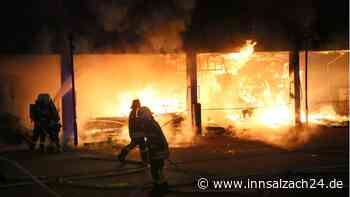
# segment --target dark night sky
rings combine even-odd
[[[244,39],[256,39],[262,48],[273,49],[283,48],[298,40],[302,40],[306,37],[310,38],[313,48],[348,48],[349,20],[349,0],[330,1],[316,0],[293,0],[288,1],[272,0],[257,1],[251,0],[219,1],[221,0],[174,0],[170,1],[160,0],[121,0],[117,1],[107,0],[76,0],[64,2],[64,10],[68,17],[64,24],[72,30],[76,47],[79,52],[107,52],[148,51],[175,52],[189,46],[205,49],[220,50],[224,48],[241,44]],[[12,1],[3,2],[0,8],[1,32],[0,49],[2,53],[45,53],[57,51],[60,35],[60,28],[62,13],[58,1],[37,0],[33,1],[12,0]]]

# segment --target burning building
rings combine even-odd
[[[256,51],[255,47],[259,43],[251,41],[246,41],[239,50],[227,53],[199,53],[195,55],[197,64],[195,75],[199,78],[196,87],[197,103],[201,105],[200,111],[193,104],[193,83],[193,77],[188,66],[189,60],[185,53],[175,54],[79,54],[74,57],[74,64],[78,134],[80,144],[110,140],[125,144],[129,139],[127,128],[127,118],[130,108],[130,101],[138,97],[143,104],[150,107],[155,114],[156,119],[163,125],[167,136],[172,146],[184,146],[192,143],[196,132],[201,130],[202,134],[209,134],[214,131],[221,130],[234,137],[251,138],[265,141],[279,145],[286,144],[284,137],[293,134],[292,129],[295,125],[295,99],[293,79],[290,73],[290,52],[286,51],[272,52]],[[304,51],[300,52],[299,58],[300,68],[300,98],[301,122],[311,125],[348,126],[348,72],[349,51],[336,50],[334,51],[309,51],[306,56]],[[48,86],[39,88],[39,83],[31,80],[29,69],[26,77],[22,77],[19,81],[23,86],[27,83],[31,83],[35,89],[28,92],[22,90],[23,99],[28,99],[19,103],[25,104],[33,101],[37,93],[47,91],[56,96],[56,103],[60,105],[59,95],[65,92],[67,88],[56,83],[48,78]],[[14,71],[25,62],[36,67],[51,76],[59,77],[59,69],[55,66],[47,68],[48,64],[59,65],[58,56],[28,56],[23,58],[22,63],[7,61],[12,65]],[[25,110],[19,114],[22,119],[30,127],[27,114]],[[337,75],[338,80],[328,80],[328,75]],[[309,71],[306,76],[306,65]],[[306,111],[309,116],[306,120]]]
[[[322,13],[329,11],[323,3],[308,2],[299,7],[290,2],[285,4],[269,1],[253,6],[251,2],[240,3],[226,2],[216,6],[218,2],[206,1],[172,1],[168,3],[161,1],[150,5],[143,1],[122,2],[118,3],[72,3],[70,10],[54,10],[57,16],[46,19],[58,23],[59,33],[48,33],[50,28],[45,26],[38,36],[42,41],[39,52],[43,50],[52,55],[16,56],[2,57],[3,66],[10,67],[6,72],[21,76],[20,81],[23,94],[18,104],[20,117],[29,126],[27,106],[39,92],[47,92],[55,96],[55,100],[61,112],[64,125],[64,138],[68,140],[73,134],[72,130],[78,130],[73,138],[81,140],[81,144],[92,141],[105,140],[116,140],[122,143],[128,139],[126,125],[131,99],[139,98],[143,104],[149,106],[165,129],[171,145],[191,144],[194,134],[207,134],[214,130],[224,131],[235,137],[245,137],[262,140],[280,145],[285,143],[283,136],[293,133],[291,129],[304,123],[329,125],[348,126],[348,65],[349,59],[348,42],[340,32],[340,42],[333,39],[332,35],[326,35],[327,39],[319,38],[326,27],[321,25],[321,21],[331,20]],[[84,6],[79,17],[73,14],[73,8]],[[96,24],[92,25],[87,22],[92,15]],[[22,88],[27,84],[34,84],[29,88]],[[34,69],[22,68],[29,64]],[[33,73],[44,77],[33,77]],[[336,80],[328,76],[337,76]],[[42,79],[48,82],[42,84]]]

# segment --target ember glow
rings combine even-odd
[[[293,83],[289,75],[289,52],[255,52],[254,48],[258,42],[248,41],[239,51],[230,53],[206,53],[197,55],[199,101],[202,106],[202,117],[203,127],[212,126],[225,128],[225,130],[232,130],[235,137],[247,138],[256,140],[260,140],[280,146],[285,147],[292,132],[290,130],[294,125],[294,97],[291,91]],[[97,117],[99,124],[109,117],[114,117],[113,127],[106,123],[102,127],[89,129],[81,133],[92,135],[97,135],[104,132],[119,133],[118,142],[125,143],[129,141],[127,126],[127,118],[130,111],[131,100],[139,98],[143,106],[149,106],[157,119],[163,127],[171,146],[180,146],[191,144],[194,135],[187,117],[186,100],[187,89],[186,84],[186,58],[184,54],[174,54],[172,55],[123,55],[85,56],[78,58],[77,72],[80,73],[77,85],[79,125],[85,125],[88,121]],[[313,110],[309,112],[309,124],[330,124],[348,121],[348,116],[338,114],[333,105],[322,105],[318,111]],[[305,122],[305,115],[303,111],[301,120]],[[301,69],[301,79],[303,80],[303,69]],[[100,64],[104,65],[102,70]]]
[[[308,115],[308,120],[310,123],[319,124],[331,124],[329,123],[339,124],[343,122],[349,121],[349,117],[348,116],[344,116],[337,114],[333,106],[328,105],[321,107],[321,108],[318,113],[313,113]],[[305,113],[303,113],[302,120],[304,122],[306,122]]]

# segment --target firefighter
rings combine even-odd
[[[60,151],[59,135],[58,137],[61,126],[60,121],[59,114],[52,100],[48,94],[39,94],[34,104],[30,104],[30,116],[31,120],[34,124],[32,139],[31,150],[35,149],[35,146],[39,138],[40,149],[43,153],[45,149],[45,139],[48,134],[52,143],[54,143],[58,151]]]
[[[124,162],[126,157],[129,152],[137,146],[139,146],[140,154],[143,164],[147,164],[148,157],[147,150],[145,142],[145,136],[141,128],[140,127],[140,120],[139,111],[141,107],[141,102],[137,99],[136,99],[132,101],[131,110],[130,114],[129,115],[128,125],[129,131],[129,135],[131,139],[131,141],[128,145],[123,148],[118,156],[119,161]]]
[[[150,169],[154,187],[153,186],[152,192],[156,194],[160,194],[168,192],[168,184],[163,175],[164,160],[168,159],[169,153],[168,143],[160,126],[153,116],[152,113],[148,107],[140,107],[141,128],[142,127],[146,137],[146,143],[149,153],[149,157]]]

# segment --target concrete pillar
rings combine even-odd
[[[64,146],[74,143],[76,147],[78,143],[78,139],[76,117],[75,88],[74,75],[73,52],[72,40],[71,29],[70,16],[66,8],[68,1],[60,0],[56,1],[58,9],[62,17],[58,17],[59,26],[60,46],[60,53],[61,75],[61,90],[67,89],[66,91],[62,91],[61,98],[62,119],[63,129],[63,140]]]
[[[198,88],[197,81],[197,59],[196,54],[194,51],[190,51],[188,52],[187,53],[186,60],[187,70],[186,68],[187,74],[187,107],[189,110],[189,114],[191,118],[192,127],[196,132],[197,134],[201,134],[202,130],[201,123],[201,106],[199,102],[198,104],[197,86]]]
[[[300,73],[299,54],[299,50],[293,49],[295,50],[291,51],[289,56],[290,76],[293,76],[293,82],[294,104],[295,124],[296,128],[297,127],[301,126],[301,90]]]
[[[308,124],[308,117],[309,113],[307,112],[309,112],[308,105],[308,51],[306,48],[305,55],[305,91],[304,89],[305,95],[305,122],[307,126]]]
[[[74,144],[76,147],[78,143],[77,130],[76,115],[75,92],[74,74],[73,55],[73,50],[71,37],[67,34],[64,34],[62,38],[62,47],[60,56],[61,68],[61,86],[71,84],[71,88],[62,96],[62,114],[63,132],[64,140],[63,138],[64,145],[75,143]]]

